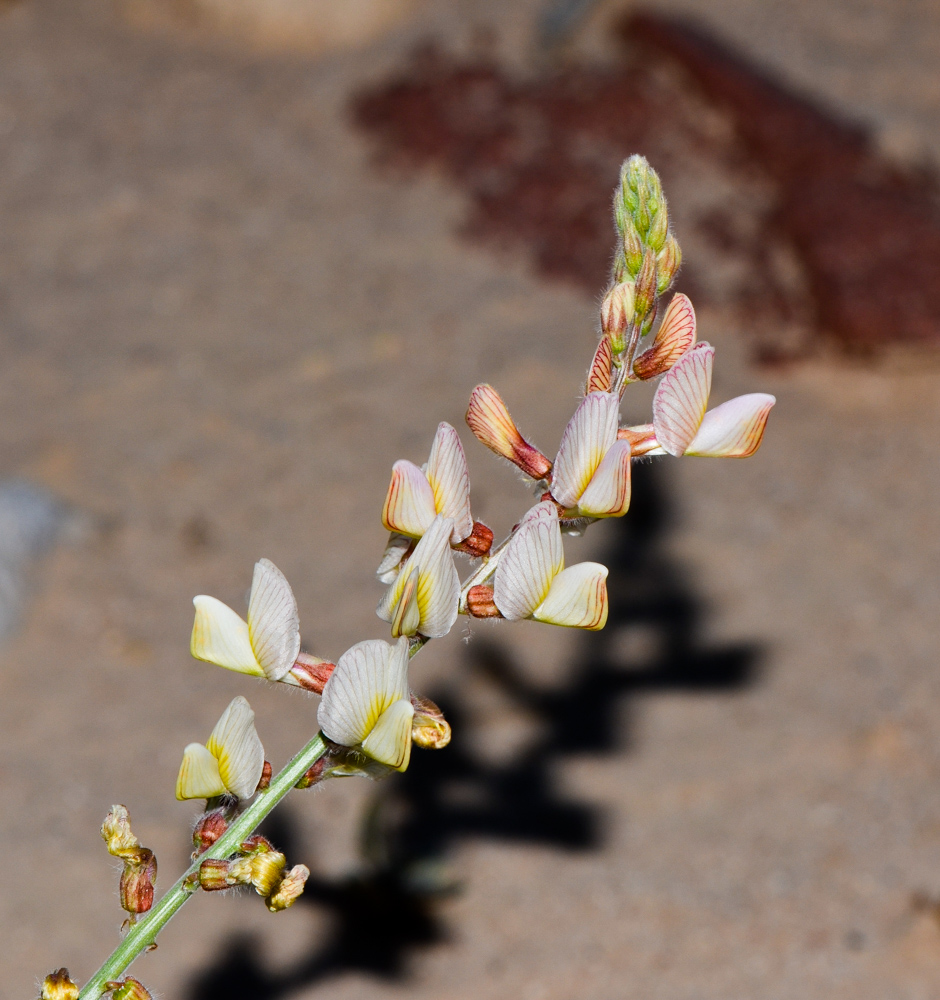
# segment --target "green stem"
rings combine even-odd
[[[326,751],[327,746],[319,732],[287,765],[238,817],[229,826],[225,834],[210,848],[198,857],[182,876],[147,915],[130,929],[122,941],[80,993],[80,1000],[97,1000],[105,990],[105,983],[118,979],[134,959],[154,943],[158,933],[198,888],[198,873],[201,863],[208,858],[226,858],[235,853],[240,845],[298,782],[303,775]]]

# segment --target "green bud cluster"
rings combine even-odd
[[[652,317],[656,299],[670,288],[681,263],[681,252],[677,241],[670,231],[667,205],[659,176],[642,156],[634,155],[625,161],[621,169],[620,183],[614,194],[614,216],[619,238],[613,268],[613,283],[636,282],[636,313],[638,318]]]

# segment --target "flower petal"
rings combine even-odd
[[[716,407],[707,413],[696,436],[687,449],[685,454],[712,457],[727,457],[742,458],[752,456],[759,448],[770,411],[776,401],[774,396],[763,393],[753,393],[736,397]]]
[[[618,439],[608,451],[578,502],[578,513],[591,517],[616,517],[624,515],[629,507],[631,496],[631,446],[629,441]]]
[[[454,521],[451,540],[455,545],[467,538],[473,530],[473,521],[470,510],[470,486],[469,473],[463,448],[455,428],[445,422],[441,422],[435,435],[425,473],[433,492],[434,504],[437,513]]]
[[[234,671],[257,676],[264,676],[264,669],[257,661],[252,647],[247,623],[225,604],[211,596],[199,595],[192,600],[196,610],[191,642],[191,654],[194,658],[215,664]]]
[[[206,745],[208,750],[218,761],[219,772],[227,790],[241,799],[250,798],[256,790],[261,777],[264,763],[264,750],[254,725],[254,713],[244,696],[236,696],[229,705],[215,726]]]
[[[399,460],[393,465],[392,476],[383,508],[382,522],[389,530],[417,538],[421,537],[435,517],[434,493],[423,471],[413,463],[406,460]]]
[[[417,568],[417,599],[420,615],[417,631],[430,638],[441,638],[449,632],[457,618],[460,589],[460,582],[450,545],[453,521],[440,515],[419,543],[412,558]]]
[[[318,722],[324,734],[333,742],[346,746],[357,746],[367,737],[384,711],[394,702],[407,697],[408,639],[402,638],[393,646],[381,640],[367,640],[356,644],[343,654],[326,684],[318,711]]]
[[[217,760],[206,747],[198,743],[191,743],[185,749],[176,784],[176,799],[181,800],[200,798],[212,798],[226,793],[226,787],[221,777]]]
[[[606,623],[608,615],[608,600],[606,582],[608,571],[602,564],[586,562],[565,569],[554,578],[547,596],[531,616],[537,620],[557,625],[597,630],[602,629]]]
[[[585,391],[586,395],[595,392],[609,392],[611,387],[612,351],[610,339],[605,335],[601,340],[597,348],[589,371]]]
[[[689,350],[664,376],[657,389],[653,402],[653,421],[657,440],[667,453],[676,456],[683,455],[698,431],[704,416],[710,392],[714,348],[706,342],[701,342]]]
[[[396,532],[392,532],[380,563],[376,571],[377,578],[384,584],[390,584],[396,579],[400,570],[401,564],[408,554],[414,543],[414,539]]]
[[[494,601],[501,614],[510,621],[529,617],[548,594],[552,579],[562,570],[564,563],[563,546],[556,505],[551,501],[544,501],[531,508],[515,531],[500,559],[496,571],[494,585]]]
[[[598,392],[592,392],[583,399],[565,429],[554,466],[551,492],[557,501],[566,508],[575,507],[606,453],[617,439],[619,400],[616,395]]]
[[[301,642],[297,604],[290,585],[279,569],[269,559],[261,559],[255,565],[247,617],[249,636],[255,656],[267,679],[273,681],[281,680],[292,667],[300,650]]]
[[[466,421],[478,440],[497,454],[511,461],[534,479],[544,478],[551,471],[551,462],[524,439],[516,427],[505,404],[495,389],[486,383],[476,386],[471,395]]]
[[[410,700],[402,699],[393,703],[382,714],[369,734],[362,742],[362,750],[375,760],[402,771],[406,770],[410,759],[412,722],[414,710]]]
[[[415,564],[410,564],[402,573],[400,591],[395,607],[392,609],[391,628],[392,637],[409,636],[416,634],[421,623],[421,616],[417,598],[418,584],[418,568]]]
[[[650,348],[636,359],[633,366],[634,373],[639,379],[646,380],[656,377],[671,369],[682,356],[687,353],[695,342],[696,334],[696,317],[691,301],[682,293],[677,293],[671,300],[652,344]]]

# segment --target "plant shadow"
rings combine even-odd
[[[415,753],[407,773],[378,785],[362,823],[359,870],[341,878],[327,878],[313,871],[298,905],[313,906],[328,914],[328,932],[294,963],[271,972],[260,943],[244,935],[232,938],[216,960],[191,983],[188,1000],[281,1000],[348,970],[403,981],[412,951],[448,940],[449,931],[439,912],[441,899],[459,891],[446,866],[455,846],[467,838],[540,845],[568,851],[595,851],[603,845],[603,810],[575,800],[552,780],[559,760],[574,754],[614,755],[627,749],[629,737],[623,724],[624,700],[647,691],[717,692],[742,690],[758,678],[759,647],[752,645],[705,646],[701,639],[705,606],[679,567],[666,555],[664,543],[673,522],[662,466],[646,464],[636,470],[631,514],[617,522],[615,538],[603,558],[609,569],[610,614],[606,630],[583,636],[561,683],[549,689],[532,681],[499,643],[476,639],[466,646],[467,666],[435,695],[456,733],[467,733],[471,724],[466,684],[482,678],[507,702],[535,721],[535,735],[521,750],[496,760],[478,753],[472,738],[457,739],[442,753]],[[264,830],[289,858],[307,857],[284,810]]]

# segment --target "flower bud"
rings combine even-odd
[[[413,695],[412,702],[414,709],[414,715],[412,723],[412,740],[417,746],[428,749],[440,749],[448,745],[452,736],[451,728],[445,719],[441,710],[434,702],[427,698]]]
[[[657,256],[658,271],[657,292],[662,295],[671,285],[681,265],[682,257],[680,246],[674,236],[670,234],[666,240],[662,249]]]
[[[625,334],[634,316],[634,285],[629,282],[623,282],[613,286],[606,294],[601,307],[601,323],[603,331],[610,340],[614,354],[621,354],[625,348]]]
[[[332,766],[331,753],[328,751],[308,769],[295,785],[295,788],[302,790],[308,788],[322,780],[326,777],[330,767]]]
[[[79,994],[79,988],[70,978],[67,969],[63,967],[45,977],[41,990],[41,1000],[78,1000]]]
[[[330,675],[335,667],[334,663],[301,652],[297,655],[296,660],[287,675],[289,681],[304,689],[317,694],[322,694],[323,689]]]
[[[452,546],[455,550],[466,553],[473,557],[478,558],[485,556],[489,553],[495,535],[492,530],[480,522],[474,522],[471,534],[460,543]]]
[[[230,810],[224,806],[207,812],[199,818],[193,832],[193,841],[197,855],[202,853],[210,847],[226,832],[231,817]]]
[[[668,212],[665,199],[661,199],[660,206],[652,219],[647,240],[648,245],[654,252],[659,253],[663,248],[669,234],[669,223]]]
[[[105,984],[105,990],[112,992],[112,1000],[152,1000],[152,994],[137,980],[131,977],[118,981],[110,981]]]
[[[501,617],[500,613],[494,602],[494,592],[492,588],[484,585],[477,585],[469,589],[466,600],[468,612],[472,616],[478,618]]]
[[[152,851],[146,848],[137,848],[133,857],[124,856],[124,870],[120,878],[119,891],[122,908],[133,916],[149,911],[153,904],[154,896],[154,884],[157,874],[157,864],[155,856]]]
[[[646,251],[636,282],[635,297],[635,310],[637,318],[645,318],[655,302],[657,291],[657,268],[656,259],[652,251]]]
[[[504,402],[494,388],[487,384],[481,384],[474,389],[471,395],[466,421],[478,440],[497,454],[516,464],[522,471],[536,480],[545,478],[551,470],[551,461],[524,439],[514,423]]]
[[[639,272],[643,261],[644,246],[642,240],[632,219],[628,215],[625,226],[621,230],[623,253],[623,258],[627,273],[630,277],[635,278]]]
[[[206,891],[220,891],[230,888],[235,883],[229,880],[230,863],[223,859],[206,859],[201,863],[199,871],[199,883],[201,888]]]
[[[289,908],[303,892],[305,884],[310,874],[309,869],[303,863],[293,867],[281,880],[275,891],[266,898],[267,908],[272,912],[277,912]]]
[[[269,761],[265,760],[263,765],[261,778],[259,780],[256,791],[261,791],[265,790],[269,787],[273,771],[272,765]]]

